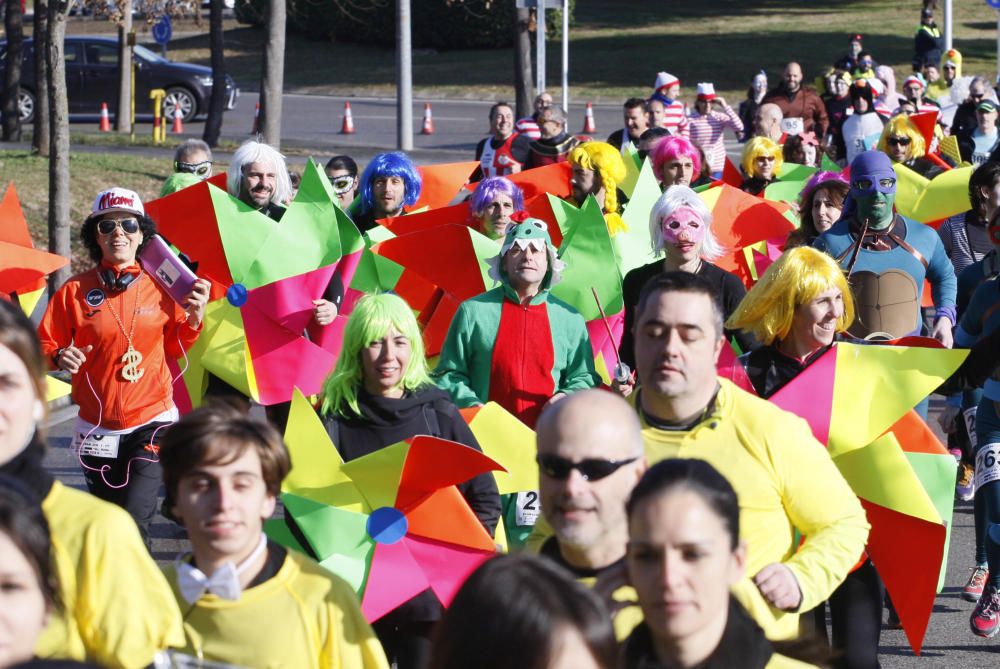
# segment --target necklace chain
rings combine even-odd
[[[132,342],[139,309],[139,299],[138,288],[134,291],[136,295],[131,325],[127,334],[122,320],[112,307],[110,301],[107,302],[108,309],[122,333],[126,337],[128,346],[127,350],[120,360],[123,365],[121,372],[123,378],[131,383],[138,381],[144,375],[144,370],[139,366],[143,360],[142,354],[135,349]],[[123,305],[125,300],[123,295]]]

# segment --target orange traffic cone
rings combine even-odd
[[[179,108],[175,108],[173,123],[172,127],[171,132],[175,134],[180,134],[184,132],[183,126],[182,119],[183,114]]]
[[[425,103],[424,111],[423,124],[421,132],[422,135],[429,135],[434,134],[434,127],[431,107],[431,103]]]
[[[584,124],[583,128],[581,132],[587,134],[591,134],[596,132],[596,125],[594,119],[592,105],[591,103],[587,103],[586,108]]]
[[[355,130],[350,103],[345,100],[344,107],[344,112],[340,134],[355,134]]]
[[[111,128],[108,109],[107,104],[102,102],[101,106],[101,110],[100,123],[99,128],[100,132],[110,132]]]
[[[255,106],[254,118],[250,135],[255,135],[259,133],[260,111],[260,103],[258,102]]]

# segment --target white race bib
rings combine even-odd
[[[517,493],[515,521],[517,525],[522,527],[535,525],[540,512],[539,495],[538,491],[522,491]]]
[[[121,436],[112,434],[106,435],[92,434],[88,437],[86,433],[76,432],[73,443],[73,447],[77,449],[81,456],[89,456],[93,457],[113,459],[117,458]]]
[[[977,489],[994,481],[1000,480],[1000,443],[993,443],[985,445],[979,449],[976,455],[975,478],[975,484]]]

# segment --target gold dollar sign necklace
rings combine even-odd
[[[135,291],[136,297],[132,320],[129,332],[127,334],[121,318],[115,312],[109,299],[107,303],[108,309],[122,333],[126,338],[128,346],[127,350],[120,360],[123,364],[121,372],[123,378],[131,383],[138,381],[144,374],[144,370],[139,367],[143,360],[142,354],[134,348],[132,340],[139,310],[139,302],[138,287]],[[125,300],[123,295],[123,305]]]

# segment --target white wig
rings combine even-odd
[[[285,158],[279,151],[267,144],[253,140],[247,140],[234,153],[227,175],[227,192],[238,199],[245,166],[257,162],[265,163],[273,166],[276,174],[276,183],[271,198],[272,203],[283,206],[291,197],[292,189]]]
[[[705,235],[701,243],[700,256],[707,261],[712,261],[722,256],[725,250],[716,238],[711,229],[713,218],[712,213],[700,196],[687,186],[681,185],[675,185],[668,188],[660,197],[651,209],[649,225],[650,236],[653,253],[657,256],[663,253],[666,243],[663,236],[662,222],[680,208],[686,207],[698,214],[706,228]]]

